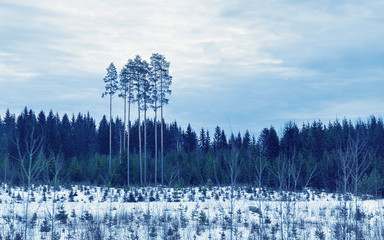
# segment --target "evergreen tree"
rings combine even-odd
[[[117,154],[118,152],[120,157],[122,155],[123,143],[123,129],[124,124],[122,120],[118,117],[115,118],[117,119],[113,122],[112,129],[112,135],[113,133],[112,142],[112,147],[113,145],[112,151],[116,153],[115,154],[114,156],[117,156],[116,152]],[[120,163],[121,165],[121,162]]]
[[[192,129],[190,124],[189,123],[185,134],[184,141],[185,146],[184,147],[185,152],[188,153],[192,152],[196,150],[197,143],[197,139],[196,134]]]
[[[158,158],[158,141],[157,132],[158,126],[157,121],[158,123],[157,116],[157,111],[160,107],[159,103],[160,99],[160,86],[159,81],[162,76],[162,68],[161,63],[162,57],[158,54],[152,54],[151,58],[150,59],[150,79],[152,86],[152,97],[151,95],[152,101],[151,107],[154,111],[154,129],[155,147],[154,151],[155,155],[155,177],[154,175],[155,181],[155,185],[157,185],[157,172],[158,162],[157,164]]]
[[[245,150],[247,150],[251,142],[251,139],[250,134],[248,130],[247,129],[244,135],[242,145]]]
[[[277,158],[279,154],[280,151],[279,138],[276,131],[273,127],[270,127],[269,130],[268,135],[266,139],[266,156],[269,161],[271,161]]]
[[[62,118],[61,123],[59,128],[59,132],[62,146],[62,151],[65,159],[69,159],[74,156],[73,149],[73,133],[71,124],[69,118],[67,114],[64,114]]]
[[[143,101],[142,102],[141,110],[144,111],[144,182],[146,185],[147,181],[147,111],[149,106],[152,102],[151,94],[152,88],[152,86],[148,75],[149,71],[149,67],[146,61],[143,61],[143,74],[142,85],[143,89],[142,96]]]
[[[137,55],[134,60],[134,79],[133,83],[134,89],[136,93],[136,98],[133,100],[137,102],[138,114],[138,123],[139,149],[139,153],[140,183],[142,186],[143,182],[143,169],[142,158],[141,143],[142,145],[141,136],[141,114],[140,116],[141,109],[141,105],[143,102],[145,88],[144,90],[144,82],[146,79],[148,71],[148,66],[147,62],[142,60],[142,58],[138,55]]]
[[[200,137],[199,135],[198,145],[201,152],[205,153],[205,152],[206,136],[204,128],[203,127],[200,131]]]
[[[102,97],[109,95],[110,97],[110,122],[112,122],[112,98],[115,93],[118,89],[118,85],[117,74],[116,68],[112,62],[107,69],[107,74],[104,78],[105,86],[106,91],[102,94]],[[109,161],[109,175],[111,178],[111,171],[112,151],[112,127],[110,124],[109,147],[109,156],[110,154]]]
[[[108,139],[109,129],[109,123],[108,123],[105,115],[103,115],[103,117],[99,124],[97,136],[98,142],[98,152],[102,155],[107,155],[109,152],[109,143]]]
[[[281,140],[281,149],[283,153],[287,158],[291,158],[295,156],[300,149],[300,145],[299,130],[295,122],[289,121],[285,126],[283,136]]]
[[[172,78],[169,74],[169,69],[170,63],[166,61],[164,56],[155,52],[151,57],[151,65],[155,74],[151,75],[155,78],[157,78],[158,89],[156,91],[157,96],[156,101],[158,100],[160,104],[161,114],[161,184],[164,185],[164,124],[163,109],[164,105],[168,104],[168,99],[165,95],[171,94],[170,86],[172,82]],[[156,107],[157,109],[157,104]]]
[[[221,148],[220,144],[221,140],[221,130],[219,126],[218,125],[215,129],[214,137],[213,142],[213,148],[215,152],[219,150]]]
[[[237,136],[234,141],[235,141],[234,143],[236,148],[240,150],[241,148],[242,150],[242,138],[240,132],[239,132]]]
[[[52,151],[54,155],[57,155],[59,151],[61,142],[59,132],[59,125],[60,121],[59,117],[54,115],[52,109],[47,116],[46,125],[46,130],[44,135],[45,137],[45,153],[47,157]]]
[[[130,183],[130,177],[129,179],[130,171],[130,117],[130,112],[131,104],[134,99],[133,91],[134,71],[134,63],[132,59],[129,59],[127,64],[125,65],[121,71],[120,76],[120,85],[121,93],[119,96],[124,98],[124,150],[126,150],[127,158],[127,184],[129,187]],[[126,117],[126,105],[128,99],[128,116],[127,139],[127,149],[126,146],[125,139]]]
[[[90,115],[88,111],[87,114],[84,118],[85,122],[85,129],[86,138],[85,136],[86,146],[86,151],[87,153],[85,155],[87,159],[91,157],[96,150],[97,146],[97,140],[96,142],[97,134],[95,121]]]
[[[17,156],[17,151],[16,147],[14,143],[15,139],[16,119],[15,114],[11,114],[8,108],[6,111],[6,113],[3,122],[4,126],[4,130],[3,130],[7,137],[8,143],[7,142],[8,148],[8,152],[9,156]],[[13,158],[9,159],[12,160],[13,160]]]
[[[220,148],[223,149],[227,149],[228,147],[227,139],[225,133],[223,129],[220,136]]]
[[[207,153],[210,149],[210,143],[211,145],[210,141],[210,137],[209,132],[207,129],[206,134],[204,148],[204,152]]]
[[[40,134],[42,135],[40,136],[45,136],[46,121],[46,117],[44,111],[40,111],[37,118],[37,127],[36,131]]]

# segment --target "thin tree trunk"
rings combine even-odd
[[[140,102],[138,99],[138,127],[139,143],[139,157],[140,173],[140,182],[141,186],[143,183],[143,177],[142,160],[141,143],[141,131],[140,124],[141,126],[140,111]]]
[[[53,192],[52,207],[51,226],[52,226],[51,233],[51,239],[54,239],[55,231],[54,223],[55,217],[55,204],[56,200],[57,188],[58,177],[60,169],[59,164],[59,158],[60,154],[58,152],[56,156],[53,152],[51,154],[53,158],[55,168],[53,182],[54,180],[53,188]]]
[[[147,184],[147,151],[146,147],[147,143],[146,126],[147,126],[146,117],[146,104],[147,104],[145,100],[144,105],[145,109],[144,110],[144,184]]]
[[[55,189],[56,187],[54,186],[54,191],[52,203],[52,209],[51,224],[52,227],[51,232],[51,239],[54,239],[54,227],[55,211],[55,203],[56,193],[56,189]],[[56,183],[56,180],[55,181]]]
[[[111,163],[112,147],[112,96],[110,93],[110,126],[109,143],[109,182],[110,180],[109,184],[111,184]]]
[[[123,149],[125,152],[126,148],[126,94],[125,92],[124,99],[124,121],[123,134],[124,132],[123,141]]]
[[[161,185],[164,185],[164,153],[163,151],[164,147],[163,130],[164,126],[163,128],[164,121],[163,116],[163,83],[162,74],[161,72],[160,79],[160,96],[161,114]]]
[[[129,97],[128,108],[128,123],[127,140],[127,183],[129,187],[130,185],[130,108],[131,100]]]
[[[121,156],[122,150],[122,135],[121,126],[119,123],[119,161],[120,165],[122,161],[121,162],[121,158],[122,154]]]
[[[31,183],[30,177],[28,177],[27,194],[26,204],[25,211],[25,224],[24,235],[24,239],[27,240],[28,232],[28,214],[29,206],[30,190]],[[31,160],[30,161],[31,163]]]
[[[26,201],[25,216],[25,234],[24,239],[27,239],[28,233],[28,215],[29,207],[30,191],[31,185],[32,169],[32,165],[33,155],[31,154],[29,154],[29,161],[27,181],[28,181],[27,186],[27,197]]]
[[[163,114],[163,108],[161,108],[161,184],[164,185],[164,154],[163,149],[164,151],[164,145],[163,130],[164,126],[163,128],[164,123]]]
[[[155,102],[155,113],[154,120],[155,126],[154,124],[155,128],[155,187],[157,184],[157,102]]]
[[[52,228],[51,233],[51,239],[54,239],[54,233],[55,235],[54,228],[55,211],[55,202],[56,196],[57,180],[57,167],[58,167],[56,163],[55,161],[55,169],[56,173],[55,171],[54,182],[54,187],[53,192],[54,190],[52,204],[52,209],[51,224]]]

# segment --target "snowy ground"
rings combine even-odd
[[[74,186],[68,189],[62,187],[55,193],[52,187],[41,186],[33,188],[28,212],[28,239],[232,239],[251,239],[341,239],[345,237],[355,239],[356,235],[360,239],[384,239],[384,200],[355,199],[351,196],[342,196],[338,194],[330,194],[308,190],[300,193],[259,191],[255,188],[246,187],[236,188],[231,199],[231,187],[199,187],[178,189],[149,187],[145,188],[115,189],[90,186]],[[11,188],[3,184],[0,190],[0,239],[16,239],[24,235],[25,223],[25,207],[27,192],[20,188]],[[54,194],[56,199],[53,203]]]

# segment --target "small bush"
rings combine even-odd
[[[40,228],[40,232],[44,232],[45,233],[50,232],[51,227],[47,218],[45,218]]]

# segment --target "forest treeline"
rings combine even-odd
[[[274,127],[264,128],[258,137],[251,136],[249,132],[233,134],[226,133],[218,125],[212,133],[204,129],[194,131],[190,125],[183,130],[176,122],[166,123],[164,127],[164,184],[172,186],[250,184],[258,186],[286,190],[298,190],[308,187],[330,191],[349,192],[365,194],[381,195],[383,191],[384,163],[384,121],[373,116],[366,121],[337,120],[325,124],[320,121],[298,125],[294,122],[286,122],[280,137]],[[51,111],[47,114],[41,111],[37,114],[26,107],[18,116],[7,110],[4,117],[0,119],[0,177],[3,182],[20,185],[26,181],[20,161],[36,145],[40,144],[39,154],[34,156],[46,163],[36,179],[40,183],[49,183],[56,171],[58,181],[62,183],[74,183],[105,184],[108,177],[109,135],[110,123],[112,128],[112,184],[116,186],[126,186],[127,171],[130,175],[131,184],[140,185],[139,164],[138,120],[130,124],[130,148],[129,172],[123,146],[124,130],[123,121],[118,117],[109,122],[105,116],[98,124],[88,113],[69,116],[65,114],[61,117]],[[155,126],[153,119],[147,119],[146,149],[145,184],[154,184]]]

